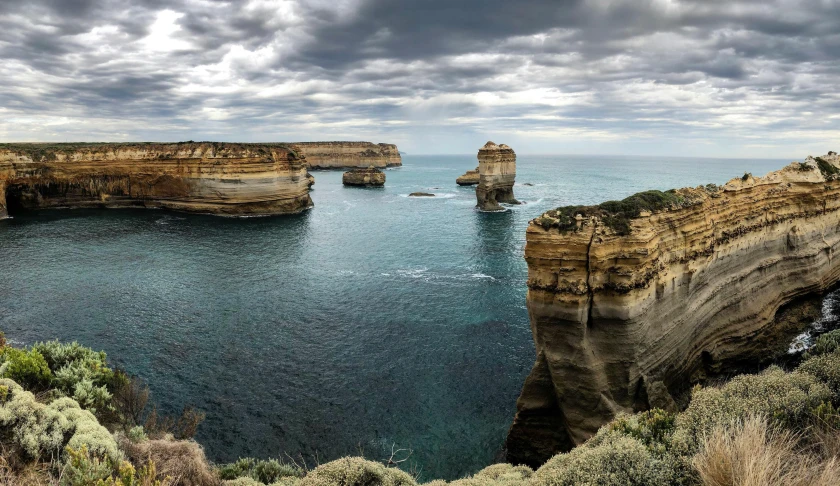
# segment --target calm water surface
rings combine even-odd
[[[147,210],[71,210],[28,213],[0,223],[0,327],[18,345],[46,339],[74,340],[107,352],[112,362],[146,379],[161,410],[172,413],[191,403],[208,413],[197,437],[213,461],[231,461],[241,456],[302,455],[323,461],[362,451],[372,459],[387,459],[392,444],[414,450],[413,458],[425,478],[454,478],[477,471],[498,457],[515,410],[515,400],[535,358],[525,303],[527,267],[522,257],[526,223],[546,210],[561,205],[595,203],[645,190],[724,182],[745,172],[760,174],[782,167],[787,161],[559,156],[519,156],[516,196],[526,203],[499,214],[474,211],[474,189],[455,186],[454,179],[477,164],[474,156],[404,156],[405,167],[387,171],[386,189],[342,188],[340,172],[315,172],[314,210],[292,217],[229,219]],[[437,198],[407,198],[414,191],[433,192]]]

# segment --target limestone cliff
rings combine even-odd
[[[456,179],[456,183],[460,186],[468,186],[475,185],[479,184],[480,180],[480,170],[478,166],[475,170],[468,171],[463,175]]]
[[[271,215],[297,212],[312,206],[305,159],[288,146],[281,144],[189,143],[164,144],[144,143],[109,144],[0,144],[0,215],[6,214],[6,206],[28,209],[56,207],[157,207],[185,211],[226,215]]]
[[[348,171],[343,174],[343,185],[350,186],[380,187],[385,185],[386,180],[386,176],[384,172],[372,166],[366,169],[356,169]]]
[[[396,145],[390,144],[376,144],[368,142],[301,142],[291,144],[302,151],[311,169],[367,168],[372,165],[377,168],[397,167],[402,166],[401,156]]]
[[[476,190],[477,206],[480,210],[489,211],[497,211],[503,209],[499,203],[518,204],[518,202],[514,197],[513,190],[516,172],[516,154],[508,145],[497,145],[491,141],[478,151],[479,169],[479,182]]]
[[[536,363],[525,383],[518,404],[518,412],[507,439],[508,459],[514,463],[539,464],[555,453],[581,443],[616,414],[655,407],[673,409],[690,385],[779,351],[774,336],[781,331],[777,319],[792,303],[825,291],[840,279],[840,260],[833,257],[840,244],[840,157],[832,154],[792,165],[759,178],[748,174],[719,187],[713,185],[667,192],[652,191],[593,207],[566,207],[551,211],[532,221],[527,230],[525,256],[529,269],[527,302],[537,354]]]

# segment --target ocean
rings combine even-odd
[[[106,351],[112,363],[146,380],[161,413],[176,413],[191,404],[208,415],[197,436],[212,461],[227,462],[246,456],[303,458],[311,465],[351,454],[386,460],[394,447],[411,450],[411,458],[403,465],[421,472],[423,478],[454,478],[473,473],[503,456],[503,445],[522,383],[535,359],[525,301],[527,268],[522,254],[529,220],[554,207],[623,198],[638,191],[721,183],[750,171],[758,176],[787,164],[789,160],[768,160],[592,156],[519,156],[515,196],[524,203],[499,213],[476,212],[474,188],[458,188],[455,178],[478,165],[475,156],[406,156],[402,168],[388,170],[386,188],[343,188],[340,171],[315,172],[314,210],[287,217],[231,219],[154,210],[50,210],[17,215],[0,223],[0,328],[13,343],[21,345],[49,339],[72,340]],[[435,193],[436,198],[409,198],[414,191]]]

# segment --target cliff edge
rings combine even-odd
[[[225,215],[268,215],[294,213],[312,206],[305,158],[286,144],[249,144],[200,142],[162,144],[150,143],[101,144],[0,144],[0,217],[8,215],[8,209],[32,209],[56,207],[156,207],[184,211]]]
[[[536,362],[523,387],[507,443],[509,462],[535,465],[588,439],[604,424],[620,413],[656,408],[673,410],[690,385],[771,353],[780,310],[806,296],[823,293],[840,279],[840,259],[833,258],[840,242],[840,157],[832,152],[757,178],[747,174],[720,187],[712,185],[665,192],[651,191],[596,206],[560,207],[533,220],[527,229],[525,255],[529,270],[527,303],[537,355]]]
[[[300,150],[305,156],[310,168],[317,169],[367,168],[371,166],[378,168],[398,167],[402,166],[401,154],[395,144],[376,144],[369,142],[299,142],[291,145]]]

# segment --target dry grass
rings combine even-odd
[[[767,420],[759,417],[751,417],[740,423],[714,429],[704,440],[699,454],[695,456],[693,462],[704,486],[758,486],[775,485],[798,486],[835,486],[840,484],[840,462],[837,457],[819,453],[805,453],[800,447],[800,438],[792,433],[773,430],[769,427]]]
[[[218,486],[221,482],[217,475],[207,461],[203,450],[199,444],[191,440],[173,440],[169,439],[149,440],[138,443],[132,443],[128,438],[122,438],[120,442],[121,449],[125,452],[130,461],[137,466],[153,461],[156,466],[157,479],[171,478],[173,485],[182,486]]]
[[[20,464],[14,459],[14,455],[5,445],[0,445],[0,486],[52,486],[57,485],[57,481],[51,476],[49,464],[36,462],[24,465]]]

